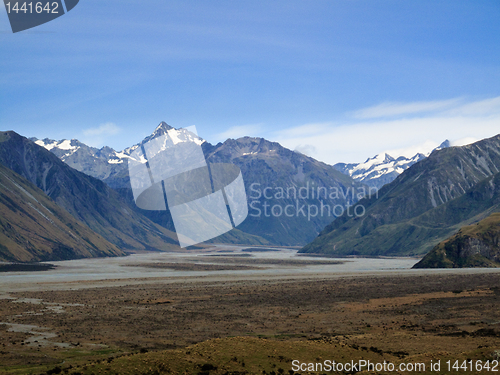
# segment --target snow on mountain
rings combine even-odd
[[[222,143],[212,145],[198,137],[195,132],[175,129],[162,122],[154,132],[139,144],[118,152],[106,147],[99,149],[86,146],[76,141],[70,141],[69,145],[80,148],[70,155],[65,156],[71,150],[64,150],[58,147],[63,141],[44,140],[37,143],[50,149],[53,154],[64,156],[64,161],[72,167],[101,180],[116,190],[132,204],[133,196],[130,183],[127,158],[145,156],[151,162],[158,151],[170,144],[180,146],[179,142],[192,141],[200,145],[207,161],[211,163],[233,163],[240,168],[247,191],[254,192],[248,196],[252,211],[247,220],[235,234],[228,235],[227,241],[259,241],[285,245],[302,245],[312,240],[335,216],[334,208],[344,207],[354,204],[365,191],[366,187],[329,165],[283,147],[277,143],[258,138],[245,137],[237,139],[229,139]],[[156,223],[166,228],[173,229],[172,215],[167,211],[139,211]],[[307,205],[318,205],[322,203],[326,208],[321,213],[304,220],[303,209]],[[265,212],[269,207],[288,207],[286,213],[269,215]],[[290,215],[290,207],[298,204],[296,214]],[[299,198],[294,197],[294,192],[300,191]],[[297,199],[305,200],[302,206]],[[304,189],[308,192],[306,196],[302,196]],[[261,187],[266,193],[260,193]],[[280,196],[280,192],[286,195]]]
[[[416,153],[413,157],[409,158],[402,156],[395,158],[385,152],[368,159],[363,163],[338,163],[333,166],[341,172],[350,176],[357,181],[364,183],[369,186],[374,188],[379,189],[384,185],[391,182],[405,170],[414,164],[424,159],[432,153],[432,151],[442,149],[450,146],[450,142],[447,140],[430,152],[426,153]]]
[[[42,140],[32,138],[31,140],[50,151],[60,159],[73,168],[104,181],[110,177],[122,174],[126,171],[127,167],[126,159],[130,157],[130,149],[118,152],[109,147],[103,147],[100,149],[92,147],[80,142],[76,139],[55,141],[47,138]]]
[[[182,158],[182,155],[188,155],[195,151],[196,147],[202,145],[205,141],[197,136],[195,128],[193,127],[177,129],[171,127],[167,125],[166,126],[159,125],[151,137],[146,138],[142,143],[143,144],[145,155],[147,155],[147,161],[143,153],[138,150],[130,155],[137,162],[144,163],[155,158],[158,154],[170,149],[178,151],[177,156]],[[198,151],[202,151],[200,147]],[[194,143],[196,146],[192,147]]]
[[[76,140],[67,140],[55,141],[53,140],[45,139],[43,140],[36,140],[35,143],[45,148],[50,151],[55,148],[62,151],[63,153],[62,157],[69,156],[75,152],[80,148],[79,142]]]
[[[147,143],[151,140],[158,138],[164,135],[168,135],[168,138],[175,144],[182,142],[186,142],[190,141],[200,145],[206,141],[199,137],[198,136],[193,125],[184,129],[177,129],[171,126],[164,122],[161,122],[152,134],[144,139],[140,144],[132,147],[137,147]],[[127,152],[128,148],[123,152]],[[130,154],[132,150],[127,154]]]
[[[187,128],[190,132],[189,134],[184,130],[176,129],[170,126],[166,122],[161,122],[150,136],[147,137],[140,143],[120,151],[116,151],[111,148],[106,146],[99,149],[82,143],[75,139],[55,141],[47,138],[42,140],[32,138],[31,140],[50,151],[71,167],[94,177],[102,180],[114,188],[128,187],[128,164],[126,160],[131,158],[131,154],[138,148],[153,139],[155,139],[167,134],[174,144],[191,141],[199,145],[206,142],[195,134],[194,129]],[[142,160],[145,164],[146,159]]]
[[[193,141],[199,145],[203,144],[205,141],[197,136],[195,130],[187,127],[188,133],[184,130],[178,130],[162,121],[152,134],[146,138],[140,143],[120,151],[116,151],[109,147],[104,147],[100,149],[88,146],[74,139],[57,141],[49,139],[38,140],[33,138],[32,141],[52,152],[71,167],[100,179],[107,183],[113,188],[128,187],[128,173],[126,160],[130,158],[134,150],[154,139],[160,139],[164,135],[168,134],[168,138],[175,144],[182,142]],[[394,157],[386,153],[382,153],[368,159],[362,163],[335,163],[334,168],[360,182],[377,189],[393,180],[412,165],[427,157],[431,152],[419,153],[409,158],[404,156]],[[252,155],[257,152],[253,149],[234,151],[236,155]],[[450,142],[447,140],[432,151],[450,146]]]

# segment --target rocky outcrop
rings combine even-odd
[[[428,254],[419,262],[413,268],[453,268],[476,267],[500,267],[500,213],[495,213],[476,224],[462,228],[459,232],[450,238],[440,243]]]

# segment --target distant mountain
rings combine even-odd
[[[231,139],[213,146],[199,137],[198,140],[209,163],[228,162],[238,165],[242,171],[249,200],[249,216],[239,227],[210,242],[220,242],[271,243],[285,245],[302,245],[312,240],[334,217],[333,208],[338,214],[346,205],[355,203],[366,191],[366,186],[341,173],[333,167],[264,139],[246,137],[235,140]],[[48,149],[69,165],[87,174],[100,179],[118,191],[131,202],[132,198],[128,174],[127,160],[132,151],[154,138],[166,133],[175,136],[176,129],[162,121],[152,134],[140,143],[120,152],[105,147],[99,150],[88,147],[75,140],[69,141],[33,140],[38,144]],[[152,220],[169,229],[173,229],[172,221],[168,211],[147,211],[136,209]],[[320,209],[323,202],[323,212],[315,212],[316,207]],[[299,189],[302,193],[302,198],[298,196]]]
[[[465,146],[445,148],[434,152],[427,158],[413,165],[391,183],[381,188],[376,195],[360,201],[351,209],[351,213],[357,210],[360,215],[342,215],[325,228],[315,240],[303,248],[300,252],[315,253],[326,253],[339,256],[354,255],[374,256],[379,255],[415,255],[424,254],[431,250],[436,244],[450,236],[462,226],[481,219],[498,209],[495,190],[500,177],[495,176],[500,170],[500,135]]]
[[[347,205],[352,204],[359,199],[358,194],[363,194],[367,191],[366,186],[341,173],[331,166],[299,153],[285,148],[278,143],[259,138],[244,137],[235,140],[229,139],[214,146],[204,142],[203,147],[208,161],[214,163],[232,163],[240,167],[245,181],[249,206],[249,215],[239,228],[243,231],[261,236],[273,243],[285,245],[298,245],[306,243],[315,237],[334,217],[335,211],[340,214]]]
[[[492,267],[500,267],[500,213],[497,212],[482,220],[479,223],[461,228],[459,232],[446,240],[441,242],[420,261],[412,268],[447,268]]]
[[[58,141],[46,138],[42,140],[35,138],[30,138],[30,140],[50,151],[69,166],[79,171],[96,178],[104,182],[109,186],[115,189],[125,188],[130,190],[130,182],[128,174],[128,160],[132,152],[152,139],[167,133],[174,138],[179,135],[179,131],[162,121],[156,128],[151,135],[147,137],[137,144],[127,148],[122,151],[116,151],[111,148],[106,146],[99,149],[94,147],[89,146],[75,139]],[[206,143],[203,139],[196,137],[199,144]]]
[[[355,180],[374,188],[379,189],[384,185],[391,182],[403,172],[414,164],[422,160],[430,155],[432,151],[438,150],[449,147],[451,143],[447,140],[429,153],[418,153],[410,158],[402,156],[395,158],[386,153],[382,153],[368,159],[363,163],[338,163],[333,166],[341,172],[350,176]]]
[[[41,146],[50,151],[61,160],[71,167],[101,180],[105,182],[112,187],[123,187],[125,183],[121,181],[125,176],[127,169],[127,160],[130,154],[135,148],[128,148],[122,152],[118,152],[108,147],[103,147],[100,149],[89,146],[75,139],[57,141],[46,138],[42,140],[31,138],[37,145]]]
[[[100,149],[88,146],[74,139],[57,141],[48,139],[39,140],[31,137],[32,141],[48,150],[74,169],[101,180],[118,192],[126,201],[130,208],[141,216],[146,217],[155,223],[173,232],[175,228],[169,211],[151,211],[139,209],[133,199],[128,170],[128,160],[132,152],[152,139],[167,133],[174,138],[179,134],[178,130],[161,121],[152,134],[139,143],[119,152],[109,147],[104,147]],[[211,242],[236,243],[259,245],[266,245],[270,243],[263,238],[242,232],[236,228],[212,241]],[[202,138],[197,138],[197,142],[201,144],[205,142]]]
[[[0,164],[0,260],[21,262],[71,259],[91,257],[114,256],[125,255],[122,251],[91,230],[57,205],[39,189],[24,178]]]
[[[49,151],[14,132],[0,132],[0,163],[30,181],[56,202],[55,203],[91,229],[122,250],[167,250],[178,249],[176,234],[154,223],[134,210],[122,196],[101,181],[78,171],[70,167]]]

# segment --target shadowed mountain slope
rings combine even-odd
[[[94,257],[125,255],[122,251],[91,230],[57,205],[39,189],[27,180],[0,164],[0,260],[21,262],[70,259]]]
[[[468,192],[473,197],[488,186],[477,185],[500,171],[500,135],[465,146],[447,148],[433,152],[429,157],[412,166],[391,183],[385,186],[375,195],[370,198],[359,201],[353,210],[359,205],[358,213],[365,210],[365,214],[357,217],[342,216],[327,226],[313,242],[303,248],[301,252],[316,253],[326,253],[334,255],[416,255],[428,252],[439,242],[455,232],[461,223],[474,220],[476,216],[486,215],[488,208],[487,195],[483,195],[482,203],[470,199],[466,201],[456,200]],[[476,184],[479,190],[475,193]]]
[[[364,195],[367,191],[366,186],[341,173],[331,166],[299,153],[285,148],[278,143],[259,138],[244,137],[235,140],[229,139],[214,146],[204,143],[203,147],[208,161],[214,163],[233,163],[241,169],[246,188],[249,206],[249,217],[238,227],[243,231],[261,236],[274,243],[285,245],[301,245],[311,240],[335,217],[333,207],[339,212],[347,205],[356,202],[359,198],[358,194]]]
[[[57,204],[91,229],[122,250],[165,250],[178,249],[176,234],[152,222],[132,209],[123,197],[101,181],[71,168],[50,152],[16,133],[10,132],[0,132],[0,163],[22,176],[37,186]]]

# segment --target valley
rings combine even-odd
[[[1,33],[0,158],[0,375],[487,375],[500,370],[500,1],[470,1],[122,1],[39,0],[32,2],[6,0]]]
[[[299,256],[293,248],[249,248],[220,245],[207,251],[175,253],[139,253],[125,257],[54,262],[56,269],[40,272],[21,272],[3,273],[0,283],[0,355],[2,372],[14,374],[66,373],[71,374],[182,374],[255,374],[290,373],[293,361],[318,362],[317,358],[344,361],[368,359],[374,362],[418,362],[430,364],[430,360],[465,359],[494,360],[500,347],[499,314],[497,308],[500,284],[499,269],[410,270],[417,258],[377,259],[337,259]],[[249,269],[197,269],[202,264],[253,267]],[[317,373],[300,371],[295,374]],[[176,270],[174,263],[183,266]]]
[[[445,374],[447,370],[430,370],[431,363],[451,361],[479,361],[492,364],[500,358],[499,304],[500,268],[420,268],[420,258],[434,244],[464,227],[463,234],[476,236],[463,253],[472,255],[479,240],[482,254],[496,260],[496,215],[476,225],[477,221],[499,208],[498,136],[465,147],[436,149],[429,157],[418,155],[412,159],[378,158],[340,170],[261,138],[245,137],[214,145],[198,140],[211,163],[234,163],[243,171],[249,215],[239,228],[185,250],[178,246],[170,211],[146,211],[135,207],[124,162],[133,147],[118,154],[111,149],[93,150],[75,141],[34,143],[12,132],[0,133],[1,210],[4,241],[3,260],[34,260],[42,263],[0,263],[0,370],[13,374],[221,374],[324,374],[296,364],[363,361],[422,366],[420,373]],[[175,136],[179,131],[162,122],[141,144],[167,133]],[[390,183],[380,186],[364,179],[369,177]],[[68,166],[70,160],[78,166],[89,176]],[[464,260],[456,264],[490,265]],[[79,253],[80,244],[86,244],[90,250]],[[460,235],[452,245],[464,242]],[[57,236],[59,243],[47,241]],[[46,254],[38,253],[44,245]],[[109,252],[94,251],[109,248]]]
[[[125,257],[114,257],[94,259],[79,259],[49,263],[56,268],[41,272],[14,272],[2,273],[0,280],[0,291],[37,291],[41,284],[45,290],[66,288],[71,289],[78,289],[135,284],[175,283],[180,279],[206,282],[230,280],[251,279],[260,280],[264,279],[334,277],[341,275],[354,275],[368,273],[388,273],[401,271],[418,272],[410,269],[419,260],[415,258],[406,258],[368,259],[364,258],[338,259],[297,255],[297,249],[285,247],[249,247],[233,245],[219,244],[206,249],[177,252],[138,252]]]

